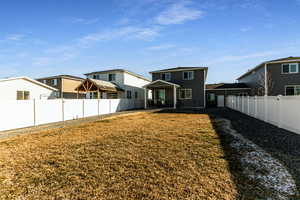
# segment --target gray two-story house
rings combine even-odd
[[[152,82],[143,87],[146,89],[144,94],[148,94],[147,90],[151,90],[152,97],[145,99],[151,99],[145,102],[145,107],[154,107],[170,107],[199,108],[203,108],[206,106],[205,91],[205,83],[207,75],[208,67],[175,67],[177,68],[172,68],[155,71],[149,72],[152,76]]]
[[[296,95],[300,95],[300,70],[299,72],[300,57],[286,57],[288,58],[283,58],[264,62],[255,67],[244,74],[237,79],[239,83],[245,83],[252,89],[251,94],[254,95],[265,96],[263,95],[270,96],[284,95],[289,96]]]

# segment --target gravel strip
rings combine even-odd
[[[297,190],[300,191],[300,135],[277,127],[246,115],[239,112],[224,108],[225,109],[208,109],[204,112],[212,116],[212,118],[225,118],[231,121],[232,126],[237,132],[263,149],[268,153],[281,162],[286,168],[293,177],[296,182]]]

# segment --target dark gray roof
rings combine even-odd
[[[175,71],[179,70],[177,71],[186,70],[206,70],[209,68],[205,67],[177,67],[173,68],[170,68],[159,70],[149,72],[152,73],[157,73],[171,71]]]
[[[217,90],[224,89],[250,89],[250,88],[247,84],[243,83],[221,83],[217,84],[208,84],[206,85],[206,89],[210,90],[219,89]]]

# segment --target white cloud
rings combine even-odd
[[[216,64],[228,62],[238,61],[250,59],[255,58],[266,57],[276,55],[278,55],[282,53],[278,51],[264,51],[266,52],[261,52],[245,55],[231,55],[225,56],[215,59],[211,61],[205,62],[208,64]]]
[[[161,45],[153,46],[146,48],[149,50],[155,51],[159,50],[163,50],[170,49],[175,47],[175,45],[169,44],[163,44]]]
[[[82,44],[88,44],[96,42],[113,40],[116,39],[133,39],[146,40],[150,40],[158,36],[159,34],[160,28],[156,27],[144,28],[131,26],[127,26],[127,27],[118,28],[116,29],[112,29],[95,33],[89,34],[80,38],[79,41]]]
[[[187,6],[190,4],[190,1],[181,1],[181,2],[173,4],[167,9],[159,14],[159,15],[155,17],[155,22],[158,24],[164,25],[177,24],[181,24],[187,21],[195,20],[203,16],[204,12],[200,10],[193,8]]]
[[[239,30],[242,32],[248,32],[252,30],[252,27],[251,27],[247,26],[249,27],[244,27]]]
[[[4,39],[14,41],[20,41],[21,40],[26,36],[22,34],[11,34],[5,37],[7,38]]]
[[[98,22],[99,20],[99,18],[93,18],[89,19],[83,18],[72,18],[68,20],[65,21],[67,21],[74,24],[86,24],[84,25],[94,24]]]

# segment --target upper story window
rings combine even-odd
[[[166,81],[170,81],[171,79],[171,73],[162,73],[161,75],[161,79]]]
[[[286,96],[293,96],[300,95],[300,85],[297,85],[293,86],[286,86],[285,88],[285,92]]]
[[[56,86],[58,82],[57,79],[52,79],[51,82],[52,85]]]
[[[93,79],[100,79],[100,78],[99,74],[95,74],[91,77],[93,77]]]
[[[126,95],[128,99],[131,99],[132,97],[132,92],[128,90],[126,94],[128,95]]]
[[[194,78],[194,71],[187,71],[183,72],[183,80],[193,80]]]
[[[109,77],[109,81],[116,81],[116,74],[109,74],[108,79]]]
[[[299,64],[297,63],[290,63],[286,64],[282,64],[282,74],[286,74],[297,73],[299,72]]]

